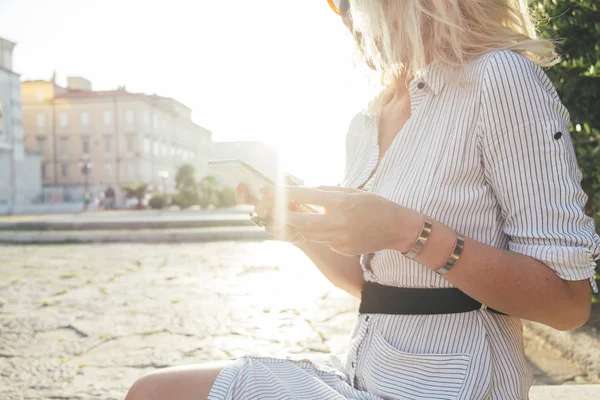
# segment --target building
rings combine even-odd
[[[81,198],[86,187],[93,195],[102,193],[110,185],[117,191],[117,198],[122,200],[119,194],[121,186],[142,182],[151,184],[160,190],[174,191],[174,179],[177,169],[182,163],[189,162],[196,166],[200,175],[205,173],[207,161],[210,157],[211,132],[191,121],[191,109],[174,99],[159,96],[128,92],[124,87],[109,91],[94,91],[90,81],[80,77],[68,77],[67,87],[57,85],[54,78],[49,81],[26,81],[22,83],[23,115],[26,148],[42,154],[41,173],[44,186],[45,201],[73,201]]]
[[[0,37],[0,214],[15,213],[18,209],[26,206],[37,200],[41,192],[40,163],[40,155],[24,150],[23,139],[20,75],[12,70],[12,53],[16,44]]]

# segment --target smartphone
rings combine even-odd
[[[276,186],[275,182],[242,160],[236,159],[227,159],[223,160],[213,160],[208,163],[210,174],[220,177],[226,181],[230,185],[235,188],[240,184],[245,184],[248,189],[248,193],[256,198],[261,198],[260,188],[267,186]],[[302,212],[316,213],[316,210],[309,206],[294,202],[299,207]]]

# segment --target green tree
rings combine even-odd
[[[196,181],[196,174],[195,167],[192,165],[187,163],[180,166],[175,177],[176,185],[178,192],[174,197],[173,195],[172,203],[183,209],[200,204],[200,198],[198,193],[198,189]]]
[[[219,200],[218,193],[219,191],[216,177],[212,176],[205,176],[200,182],[200,205],[203,207],[207,207],[211,205],[219,206]]]
[[[134,198],[138,201],[137,205],[137,209],[143,209],[143,200],[146,195],[148,184],[143,183],[139,183],[135,185],[123,186],[122,189],[125,192],[126,198]]]
[[[539,27],[543,36],[557,41],[563,61],[547,71],[571,117],[570,133],[572,137],[580,168],[583,174],[582,185],[589,198],[585,211],[595,219],[597,232],[600,232],[600,66],[600,2],[596,0],[534,0],[532,4],[534,12],[541,23]],[[597,272],[600,272],[600,262],[597,267]]]
[[[196,189],[196,176],[195,167],[188,163],[187,163],[180,166],[178,170],[175,178],[176,184],[176,190],[189,189]]]

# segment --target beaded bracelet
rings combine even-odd
[[[452,253],[443,266],[434,271],[440,275],[444,275],[454,268],[456,263],[460,257],[464,248],[465,239],[463,235],[455,231],[457,237],[456,238],[456,243]]]
[[[410,259],[414,259],[419,252],[421,251],[430,235],[433,223],[433,222],[429,217],[425,216],[423,226],[420,234],[416,242],[408,252],[402,254],[406,257]]]

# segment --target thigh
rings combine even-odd
[[[203,400],[207,399],[214,382],[221,371],[230,361],[219,362],[167,368],[150,373],[138,379],[131,388],[124,400]]]

